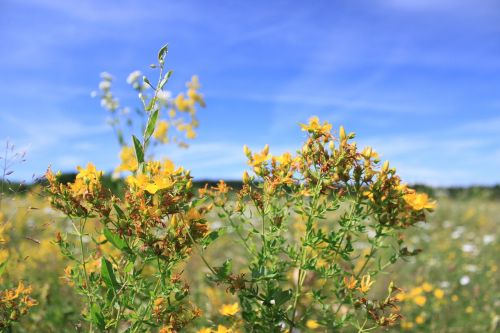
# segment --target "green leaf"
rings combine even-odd
[[[0,276],[2,276],[5,271],[6,267],[7,267],[8,259],[7,260],[0,264]]]
[[[231,259],[227,259],[223,264],[221,267],[219,267],[215,268],[215,269],[217,273],[217,277],[221,280],[223,280],[228,277],[231,273],[232,269],[232,263]]]
[[[173,72],[172,70],[169,70],[164,76],[161,82],[160,81],[159,89],[162,89],[166,83],[167,83]]]
[[[148,123],[146,127],[145,136],[144,134],[146,142],[148,140],[149,140],[155,129],[156,124],[159,112],[159,111],[157,108],[151,115],[148,120]]]
[[[116,212],[117,212],[118,217],[121,219],[126,219],[125,213],[123,211],[117,204],[113,204],[114,207]]]
[[[151,111],[153,108],[156,102],[156,94],[149,102],[145,108],[146,111]]]
[[[124,251],[128,250],[128,246],[125,240],[121,238],[117,235],[111,232],[108,228],[104,228],[104,229],[103,233],[107,240],[117,248],[120,250]]]
[[[222,235],[225,233],[225,229],[221,228],[220,228],[209,233],[201,242],[202,247],[204,248],[208,247],[208,246]]]
[[[275,299],[275,304],[276,306],[280,306],[284,304],[292,298],[292,290],[288,289],[289,290],[277,290],[273,295],[274,301]]]
[[[143,76],[143,81],[153,89],[155,89],[151,83],[150,83],[149,79],[145,76]]]
[[[134,135],[132,137],[134,145],[136,156],[138,163],[139,164],[144,162],[144,153],[143,148],[138,138]]]
[[[105,283],[108,287],[113,289],[116,291],[118,290],[120,286],[117,281],[112,266],[111,262],[110,262],[103,257],[102,256],[101,263],[101,275]]]
[[[168,52],[168,44],[166,44],[159,50],[158,55],[158,60],[161,64],[163,62]]]
[[[99,329],[104,330],[105,328],[105,323],[101,308],[97,303],[93,303],[91,306],[90,312],[91,318],[92,323],[96,325]]]

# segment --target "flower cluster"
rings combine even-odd
[[[349,324],[361,330],[362,314],[376,326],[363,329],[369,330],[377,326],[393,326],[400,317],[396,304],[400,300],[395,296],[399,289],[390,284],[388,297],[381,301],[370,298],[369,293],[375,282],[373,277],[402,257],[416,254],[403,246],[403,240],[398,236],[401,230],[426,219],[426,211],[432,210],[435,205],[425,194],[417,193],[405,185],[388,162],[380,163],[378,154],[370,147],[358,150],[353,133],[347,133],[343,127],[333,134],[331,124],[312,117],[307,124],[300,124],[309,137],[296,155],[287,152],[273,157],[267,144],[261,151],[253,153],[246,145],[243,150],[254,175],[243,173],[243,187],[236,195],[237,200],[229,200],[228,188],[222,182],[216,187],[203,189],[201,194],[210,196],[220,211],[219,216],[227,220],[227,228],[234,231],[250,257],[242,274],[231,273],[231,259],[227,260],[225,266],[215,269],[213,281],[226,284],[229,290],[239,296],[245,330],[259,332],[274,332],[291,331],[295,328],[324,328],[330,331]],[[295,230],[288,227],[292,221],[298,221],[299,226]],[[331,218],[338,220],[334,223],[328,222]],[[382,248],[393,248],[389,252]]]
[[[32,290],[31,286],[26,287],[21,280],[17,287],[0,291],[0,331],[2,331],[9,328],[12,323],[18,321],[22,315],[28,314],[29,309],[37,305],[37,301],[31,297]]]

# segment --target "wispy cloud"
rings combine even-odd
[[[32,168],[42,170],[50,161],[62,168],[92,160],[109,171],[117,161],[115,140],[104,122],[105,113],[87,95],[97,84],[99,71],[109,70],[120,79],[136,68],[145,68],[154,58],[155,49],[167,39],[173,48],[167,63],[177,71],[169,89],[183,88],[183,80],[194,72],[200,74],[209,108],[200,114],[202,143],[196,142],[185,152],[169,148],[163,152],[193,170],[193,174],[208,178],[238,177],[245,166],[241,145],[270,143],[275,152],[295,149],[305,136],[296,126],[314,114],[358,132],[360,144],[371,144],[397,165],[410,181],[449,183],[498,182],[499,144],[498,91],[500,68],[498,40],[500,14],[498,2],[491,0],[472,1],[384,0],[355,2],[319,1],[309,4],[288,1],[268,2],[263,1],[206,3],[202,1],[164,2],[123,1],[119,3],[98,1],[63,2],[54,0],[5,0],[0,11],[0,39],[6,50],[0,54],[0,133],[10,136],[22,145],[31,143]],[[117,85],[118,96],[128,102],[128,95]]]

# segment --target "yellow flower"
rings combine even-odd
[[[422,295],[419,295],[417,296],[413,299],[414,303],[418,305],[419,306],[424,306],[426,302],[426,297]]]
[[[94,181],[101,177],[103,173],[102,171],[97,171],[93,163],[89,162],[87,165],[87,168],[84,169],[79,166],[78,165],[77,169],[79,172],[76,177],[76,179],[78,179],[89,180]]]
[[[403,197],[406,202],[413,210],[432,209],[436,208],[436,202],[434,201],[429,201],[429,196],[425,193],[420,193],[412,192],[404,195]]]
[[[395,296],[398,301],[402,302],[406,299],[407,295],[405,292],[401,292],[399,293]]]
[[[403,321],[405,322],[401,322],[401,326],[402,328],[407,330],[412,329],[414,325],[413,324],[412,322],[407,322]]]
[[[303,131],[306,131],[319,134],[329,134],[332,128],[332,125],[326,121],[321,125],[318,116],[314,116],[309,119],[309,123],[307,124],[300,124],[300,128],[301,127]]]
[[[417,288],[414,288],[410,291],[408,296],[411,298],[413,298],[418,295],[420,295],[423,291],[424,290],[420,287],[415,287]]]
[[[202,328],[198,330],[197,333],[210,333],[213,331],[209,328]]]
[[[423,324],[425,322],[425,318],[421,315],[419,315],[415,318],[415,322],[418,324]]]
[[[193,128],[194,127],[190,125],[190,126],[187,127],[186,132],[186,136],[188,139],[192,139],[196,138],[196,133]]]
[[[133,172],[137,170],[138,166],[134,148],[127,146],[123,146],[120,152],[120,156],[121,164],[116,168],[115,172],[118,173],[124,171],[129,171]]]
[[[231,333],[231,329],[227,328],[223,325],[219,325],[217,329],[218,330],[213,333]]]
[[[274,159],[279,162],[282,165],[287,165],[291,164],[292,160],[292,157],[290,153],[288,152],[286,152],[279,156]]]
[[[444,291],[442,289],[436,288],[434,292],[434,296],[438,299],[442,299],[444,296]]]
[[[269,153],[269,147],[270,146],[266,145],[263,150],[259,153],[255,153],[251,158],[249,162],[249,165],[256,167],[261,165],[263,163],[271,158],[271,156]],[[245,149],[244,149],[245,151],[247,150]]]
[[[164,143],[168,142],[167,131],[168,133],[169,123],[166,121],[162,120],[160,121],[159,121],[157,126],[153,134],[153,137],[159,141],[163,143]]]
[[[457,302],[459,298],[458,297],[457,295],[452,295],[451,299],[453,302]]]
[[[88,163],[85,169],[78,166],[77,169],[79,172],[76,177],[75,182],[69,185],[71,190],[74,195],[84,195],[85,193],[92,192],[97,188],[100,188],[100,179],[103,173],[102,171],[97,171],[95,167],[92,163]]]
[[[174,101],[174,102],[176,106],[179,111],[186,111],[189,107],[189,103],[185,98],[183,93],[179,93],[181,94],[178,94]]]
[[[160,176],[156,176],[152,181],[148,176],[144,174],[140,174],[136,176],[129,176],[126,180],[130,187],[134,188],[140,191],[145,191],[151,194],[155,194],[158,190],[166,188],[170,186],[173,183],[167,179]]]
[[[433,287],[432,285],[426,282],[422,284],[422,289],[426,292],[428,292],[432,291]]]
[[[361,280],[360,287],[357,289],[363,293],[367,293],[368,292],[375,281],[372,281],[370,275],[364,275]]]
[[[350,277],[345,276],[343,280],[344,282],[345,287],[350,290],[354,289],[356,287],[357,283],[357,281],[354,276],[350,276]]]
[[[236,314],[239,310],[239,304],[238,303],[234,303],[234,304],[223,304],[219,311],[222,315],[227,316],[232,316]]]
[[[307,328],[311,329],[315,329],[319,327],[320,326],[316,320],[315,320],[309,319],[311,320],[307,320],[306,325]]]
[[[468,306],[465,311],[465,312],[469,314],[473,313],[474,310],[472,306]]]

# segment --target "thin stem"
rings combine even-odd
[[[210,265],[206,259],[203,254],[203,251],[198,245],[193,238],[189,230],[189,226],[186,224],[185,224],[187,228],[187,233],[194,247],[198,253],[200,257],[206,266],[212,273],[212,274],[217,275],[217,273],[214,268]]]
[[[92,299],[88,288],[90,287],[89,282],[86,266],[85,249],[83,242],[83,234],[87,219],[88,218],[83,218],[80,224],[80,229],[78,229],[75,225],[73,221],[72,220],[72,224],[79,237],[79,241],[83,271],[85,280],[85,287],[84,287],[86,294],[88,302],[88,307],[89,311],[90,311],[92,304]],[[93,329],[92,326],[92,322],[90,322],[90,331],[91,333]]]
[[[303,267],[307,258],[307,250],[306,246],[303,241],[301,248],[301,257],[298,275],[297,288],[295,293],[294,298],[292,309],[291,323],[290,324],[289,333],[292,333],[293,329],[295,325],[295,318],[297,310],[298,305],[298,301],[302,293],[302,289],[304,281],[306,276],[306,272]],[[311,201],[307,224],[306,225],[307,230],[303,240],[307,239],[309,234],[312,228],[313,216],[317,208],[317,203],[319,191],[321,187],[321,180],[317,183],[314,195]]]
[[[244,245],[248,252],[254,256],[256,255],[254,251],[249,246],[246,238],[244,238],[239,229],[231,217],[230,212],[227,211],[225,207],[223,207],[223,210],[225,214],[226,214],[231,225],[234,229],[236,232],[238,236],[242,241]]]
[[[3,172],[1,182],[0,202],[0,209],[2,208],[2,204],[4,193],[4,187],[7,170],[7,166],[8,148],[9,147],[8,140],[5,147],[4,160]]]

